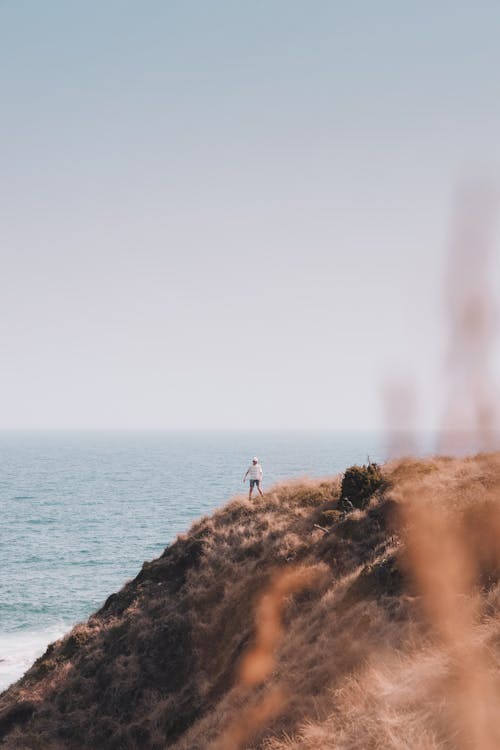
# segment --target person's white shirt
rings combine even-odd
[[[259,479],[257,480],[261,480],[263,475],[262,467],[259,463],[255,464],[252,463],[248,470],[248,475],[249,479],[254,480]]]

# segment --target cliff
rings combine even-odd
[[[403,460],[387,464],[375,478],[363,469],[341,488],[342,477],[319,481],[294,482],[272,488],[262,500],[235,499],[213,515],[197,522],[156,560],[144,564],[136,578],[110,597],[101,609],[48,649],[21,680],[0,696],[0,746],[12,750],[164,750],[239,750],[326,750],[474,748],[488,750],[500,747],[496,706],[499,697],[498,662],[500,655],[499,514],[500,456],[484,455],[466,459]],[[348,487],[354,509],[341,499]]]

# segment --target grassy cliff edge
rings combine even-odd
[[[498,570],[500,456],[494,454],[462,459],[399,460],[385,465],[375,477],[373,470],[330,479],[292,482],[271,488],[262,500],[234,499],[214,514],[197,522],[117,593],[110,596],[101,609],[48,649],[23,677],[0,696],[0,746],[10,750],[139,750],[237,750],[241,748],[276,750],[354,750],[392,748],[424,749],[476,747],[485,750],[500,746],[496,717],[500,644]],[[242,669],[251,661],[251,677]]]

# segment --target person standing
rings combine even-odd
[[[263,473],[262,468],[257,457],[253,457],[251,466],[248,469],[242,481],[245,482],[248,476],[250,481],[249,492],[249,499],[251,499],[254,486],[256,486],[261,497],[263,497],[263,493],[261,489],[261,485]]]

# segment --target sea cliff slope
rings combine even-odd
[[[295,481],[272,488],[262,499],[235,498],[212,516],[200,520],[106,602],[101,609],[48,649],[23,677],[0,696],[0,746],[9,750],[164,750],[267,750],[328,750],[474,748],[488,750],[500,747],[500,723],[496,718],[499,695],[500,625],[500,509],[500,455],[492,454],[466,458],[404,459],[331,479]]]

